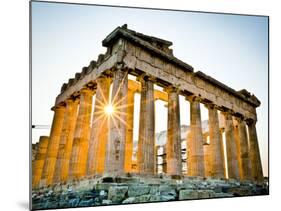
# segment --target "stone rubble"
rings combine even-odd
[[[79,207],[124,204],[169,201],[186,200],[230,197],[264,195],[268,195],[268,186],[267,182],[259,183],[248,181],[239,181],[232,179],[216,179],[196,177],[188,178],[177,180],[167,178],[154,178],[153,180],[149,178],[146,179],[142,178],[142,182],[135,183],[131,181],[138,181],[137,177],[128,177],[124,178],[114,178],[110,180],[90,179],[85,178],[80,181],[71,182],[66,185],[60,183],[47,187],[35,189],[32,193],[32,206],[34,210],[39,209],[62,208]]]

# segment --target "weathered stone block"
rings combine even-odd
[[[126,199],[121,203],[126,204],[133,203],[137,203],[137,201],[136,197],[130,197]]]
[[[121,202],[125,197],[126,192],[127,194],[128,188],[127,186],[117,186],[115,187],[110,187],[109,190],[108,195],[108,199],[113,201],[114,202]]]
[[[150,190],[150,187],[147,185],[135,185],[137,186],[133,186],[129,187],[128,192],[128,196],[131,197],[138,196],[146,194],[148,194]]]
[[[178,185],[177,189],[178,191],[181,190],[185,189],[190,190],[191,190],[195,189],[195,185],[192,183],[186,183]]]
[[[108,194],[105,190],[101,190],[99,193],[100,198],[105,199],[106,198]]]
[[[159,191],[161,195],[171,195],[175,196],[176,195],[175,186],[167,185],[160,185],[159,187]]]
[[[150,192],[148,192],[152,195],[157,195],[155,194],[159,193],[159,187],[158,186],[154,186],[154,185],[150,187]]]
[[[71,207],[75,207],[78,206],[80,199],[78,198],[73,198],[75,199],[71,199],[69,202],[69,206]]]
[[[96,183],[95,189],[98,190],[107,190],[108,191],[110,187],[114,186],[118,186],[117,185],[116,183],[98,183],[97,185]]]
[[[137,197],[137,202],[140,203],[149,202],[149,200],[151,195],[147,194],[148,195],[142,195]]]
[[[228,189],[228,193],[233,194],[235,196],[244,196],[251,195],[251,188],[245,188],[245,187],[243,188],[233,187]]]
[[[115,179],[117,183],[138,183],[140,179],[139,178],[131,177],[119,177]]]
[[[179,193],[179,200],[195,199],[198,199],[199,197],[198,191],[192,190],[180,190]]]
[[[215,193],[213,197],[218,198],[229,197],[233,197],[233,194],[227,193]]]
[[[150,200],[148,201],[152,202],[161,201],[161,195],[151,195]]]
[[[102,200],[102,204],[105,205],[113,204],[112,203],[112,201],[110,200]]]
[[[198,191],[198,196],[200,199],[207,198],[211,198],[215,196],[215,192],[211,190],[201,190],[203,191]]]
[[[161,195],[161,201],[171,201],[176,199],[175,196],[176,195]]]
[[[94,199],[91,199],[87,200],[82,200],[80,201],[78,206],[80,206],[85,207],[94,205]]]

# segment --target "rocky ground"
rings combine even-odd
[[[153,202],[170,201],[185,200],[232,197],[260,195],[268,195],[268,182],[256,183],[248,181],[240,182],[236,180],[232,180],[192,177],[188,177],[181,179],[173,179],[170,177],[162,177],[146,178],[134,176],[129,176],[127,177],[118,177],[114,178],[110,177],[92,178],[87,178],[77,181],[73,181],[67,184],[58,184],[51,186],[34,190],[32,193],[32,210],[41,209],[78,207],[108,205],[118,204],[139,203]]]

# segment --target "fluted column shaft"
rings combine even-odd
[[[188,143],[189,147],[189,151],[190,153],[188,163],[188,175],[191,176],[204,176],[205,169],[204,168],[204,161],[203,142],[203,138],[201,120],[201,116],[199,99],[195,97],[193,97],[189,99],[190,103],[190,127],[191,125],[190,139]]]
[[[152,80],[148,79],[140,78],[141,86],[141,92],[140,115],[139,131],[138,150],[138,165],[140,174],[155,174],[155,147],[154,149],[155,143],[155,116],[154,93],[154,85]]]
[[[210,105],[208,106],[209,124],[210,145],[211,155],[210,159],[211,169],[212,169],[211,176],[221,178],[225,177],[224,176],[224,161],[222,141],[220,132],[219,123],[218,112],[215,106]]]
[[[257,135],[256,128],[255,123],[256,125],[256,121],[247,121],[249,137],[249,152],[251,164],[251,170],[252,168],[251,174],[252,172],[252,178],[257,181],[262,181],[263,179],[263,174],[262,165],[261,161],[259,148]]]
[[[235,126],[235,131],[234,129],[236,139],[237,147],[238,158],[239,170],[240,179],[243,180],[250,180],[251,178],[251,171],[249,155],[249,149],[247,136],[246,125],[245,121],[243,121],[243,119],[236,117],[235,120],[236,125]]]
[[[86,175],[86,165],[88,153],[89,140],[90,132],[90,124],[92,105],[92,101],[93,91],[89,88],[83,88],[80,92],[80,102],[76,124],[75,129],[72,149],[70,162],[69,173],[69,177],[72,179],[78,179]]]
[[[89,145],[88,160],[88,175],[98,174],[102,174],[104,171],[105,156],[108,137],[108,119],[110,114],[106,114],[104,110],[107,105],[108,107],[109,101],[109,96],[110,90],[111,78],[103,76],[96,80],[97,84],[97,89],[95,99],[95,104],[94,108],[92,125]]]
[[[226,162],[227,160],[226,155],[224,151],[223,135],[224,131],[225,133],[225,128],[220,128],[220,138],[222,141],[222,146],[221,151],[223,158],[223,177],[226,178],[227,178],[227,169]],[[223,115],[222,116],[223,118]]]
[[[71,153],[75,127],[77,115],[78,100],[68,99],[66,102],[66,111],[64,116],[64,120],[61,134],[59,147],[56,164],[55,167],[55,171],[53,179],[53,183],[61,182],[62,181],[66,181],[68,177],[69,166],[69,162]]]
[[[49,137],[47,136],[40,136],[38,147],[38,149],[35,156],[34,164],[32,170],[32,187],[34,188],[38,186],[41,178],[43,168],[47,150]]]
[[[228,173],[228,177],[230,178],[239,179],[238,157],[237,153],[237,149],[236,142],[234,136],[234,128],[232,116],[229,112],[225,112],[224,114],[225,120],[225,129],[226,145],[227,157]]]
[[[168,96],[168,122],[167,127],[168,125],[167,138],[167,148],[166,146],[167,152],[167,173],[170,175],[181,175],[182,173],[182,165],[181,146],[181,142],[180,121],[180,115],[179,100],[179,96],[176,89],[172,87],[167,88]]]
[[[51,130],[49,138],[48,146],[46,154],[46,158],[44,164],[41,180],[40,184],[43,186],[52,184],[53,177],[55,169],[55,167],[58,151],[60,138],[63,124],[65,110],[65,106],[64,105],[60,105],[52,108],[53,111],[54,109],[54,116],[51,128]]]
[[[107,174],[115,176],[124,174],[125,145],[126,137],[126,118],[127,114],[126,113],[128,85],[128,72],[123,69],[117,69],[113,74],[112,101],[111,101],[114,106],[116,110],[113,115],[110,119],[109,124],[110,130],[108,139],[109,138],[106,151],[105,172]]]
[[[129,89],[128,91],[128,95],[127,104],[128,104],[127,109],[127,130],[125,148],[125,171],[127,172],[131,172],[132,170],[132,163],[133,145],[133,137],[134,119],[134,93],[133,91]]]
[[[210,144],[205,144],[203,145],[204,159],[204,163],[205,173],[205,177],[212,176],[213,169],[212,168],[212,149]]]

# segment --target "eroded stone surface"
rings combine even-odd
[[[247,181],[240,182],[237,180],[232,179],[228,180],[212,179],[205,179],[198,177],[187,177],[181,180],[181,182],[166,178],[162,179],[161,178],[147,179],[142,178],[142,183],[138,182],[134,183],[130,182],[110,182],[103,183],[101,179],[84,179],[70,183],[66,186],[59,184],[51,186],[37,189],[32,192],[32,197],[33,209],[61,208],[74,207],[93,206],[117,204],[139,203],[163,201],[185,200],[213,198],[232,197],[241,196],[264,195],[268,194],[268,186],[266,182],[259,183]],[[116,177],[111,180],[116,181]],[[87,186],[86,184],[93,184]],[[156,182],[158,179],[158,185]]]

